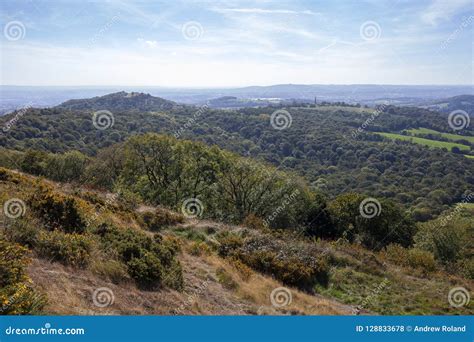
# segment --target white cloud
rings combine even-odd
[[[154,40],[146,40],[142,38],[137,38],[138,42],[143,46],[149,47],[152,48],[156,48],[158,46],[158,42]]]
[[[448,20],[455,14],[459,11],[469,6],[472,6],[472,0],[434,0],[428,8],[423,11],[422,16],[423,21],[432,25],[436,25],[440,20]]]

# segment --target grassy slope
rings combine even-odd
[[[165,229],[162,235],[178,237],[182,247],[179,259],[183,267],[186,288],[181,292],[167,289],[159,291],[144,291],[137,288],[134,283],[127,279],[114,283],[95,271],[93,267],[81,270],[68,267],[39,258],[33,254],[33,262],[28,271],[36,287],[47,294],[49,298],[47,313],[58,314],[173,314],[175,309],[192,298],[192,303],[184,307],[182,314],[351,314],[354,307],[359,307],[360,311],[387,314],[474,314],[474,304],[458,309],[451,308],[447,301],[447,295],[451,287],[460,286],[473,289],[471,281],[439,271],[426,274],[423,270],[398,266],[385,259],[382,253],[376,253],[355,245],[342,242],[313,241],[281,232],[271,238],[284,239],[289,245],[296,242],[314,244],[324,254],[330,257],[331,277],[328,287],[317,287],[315,296],[292,288],[293,301],[291,305],[281,308],[274,308],[268,299],[272,290],[284,285],[270,277],[253,271],[244,275],[228,260],[220,258],[213,247],[214,235],[223,230],[239,232],[247,228],[240,226],[231,226],[213,222],[193,219]],[[17,174],[17,182],[0,181],[0,204],[13,197],[28,199],[34,185],[35,177]],[[117,210],[110,211],[101,207],[97,213],[106,216],[118,226],[142,229],[134,217],[135,213]],[[116,298],[112,307],[98,308],[92,304],[91,297],[94,289],[107,286],[113,290]],[[49,183],[54,185],[57,191],[71,194],[86,201],[87,206],[94,207],[92,203],[88,203],[83,189],[64,184]],[[194,244],[204,242],[209,248],[197,253]],[[254,234],[266,235],[270,232],[252,230]],[[203,283],[208,283],[203,291],[198,290]],[[105,194],[96,193],[105,199]]]
[[[454,134],[441,132],[426,128],[420,128],[416,129],[412,129],[408,130],[405,131],[412,135],[428,134],[437,135],[453,141],[455,142],[461,140],[465,140],[471,142],[469,143],[474,143],[474,137],[470,136],[462,136]]]
[[[378,132],[376,134],[392,139],[407,141],[414,143],[420,144],[428,147],[439,148],[446,148],[450,151],[452,147],[458,147],[462,151],[470,152],[470,147],[462,144],[448,142],[432,140],[423,138],[409,136],[405,136],[400,134],[390,133]]]
[[[272,290],[284,285],[268,276],[251,271],[244,278],[229,261],[218,257],[216,252],[197,254],[191,248],[195,241],[178,233],[184,230],[194,231],[201,221],[190,220],[183,225],[170,226],[163,236],[177,236],[181,245],[181,251],[178,258],[183,268],[185,287],[182,292],[169,289],[150,291],[140,289],[129,278],[113,281],[98,270],[95,258],[85,270],[62,265],[39,257],[35,252],[31,253],[32,261],[28,273],[37,289],[48,296],[48,305],[45,310],[46,314],[69,315],[93,315],[97,314],[134,315],[152,314],[167,315],[177,314],[175,310],[183,305],[180,314],[197,315],[247,315],[266,314],[279,315],[294,314],[333,315],[352,314],[353,308],[333,300],[311,295],[292,288],[293,301],[290,305],[280,308],[272,307],[270,300]],[[143,229],[135,218],[136,213],[121,209],[117,202],[111,202],[108,207],[98,207],[88,201],[92,192],[67,184],[61,184],[41,179],[41,182],[54,186],[56,191],[74,196],[83,206],[89,216],[93,207],[98,215],[106,218],[120,228]],[[0,180],[0,204],[5,203],[8,199],[17,198],[27,203],[38,178],[13,171],[8,171],[9,180]],[[115,298],[114,304],[104,308],[97,307],[93,304],[92,297],[94,290],[101,287],[107,287],[113,290]],[[7,220],[2,209],[0,213],[0,233],[5,227]],[[214,225],[216,230],[231,228],[210,221],[207,226]],[[106,194],[93,192],[94,195],[106,201]],[[26,206],[26,212],[29,216],[32,212]]]

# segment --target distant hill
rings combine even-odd
[[[458,96],[451,97],[441,100],[437,101],[427,106],[427,108],[437,110],[445,113],[449,113],[455,110],[461,110],[465,111],[470,114],[474,114],[474,95],[460,95]]]
[[[122,91],[102,96],[95,97],[88,99],[76,99],[67,101],[55,107],[59,109],[82,110],[99,110],[122,111],[130,110],[147,111],[166,110],[171,109],[177,105],[176,103],[159,97],[155,97],[149,94],[134,92],[126,92]]]

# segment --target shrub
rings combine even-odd
[[[108,226],[104,224],[97,229],[97,233],[101,236],[102,245],[104,250],[109,251],[115,251],[120,259],[126,264],[128,273],[137,283],[137,284],[146,288],[157,288],[161,286],[168,286],[177,289],[182,289],[184,282],[180,265],[175,256],[179,250],[179,246],[175,240],[171,239],[164,239],[156,233],[153,239],[141,231],[130,229],[120,229],[112,226]]]
[[[226,288],[232,290],[234,290],[238,288],[238,284],[232,277],[224,268],[220,267],[216,270],[216,275],[219,282],[220,283]]]
[[[145,212],[142,214],[142,218],[147,228],[152,231],[158,231],[167,226],[175,225],[178,223],[184,223],[184,218],[182,215],[165,210],[158,209],[153,212]]]
[[[397,265],[406,266],[423,271],[428,273],[435,271],[437,266],[436,262],[432,253],[416,248],[407,249],[397,244],[391,244],[384,249],[383,255],[390,261]]]
[[[5,235],[9,240],[20,244],[29,247],[33,247],[36,243],[38,231],[38,226],[35,221],[30,218],[20,218],[10,221],[6,224]]]
[[[426,272],[431,272],[435,271],[437,266],[432,253],[415,248],[413,248],[408,250],[408,265],[413,268],[420,269]]]
[[[262,230],[262,229],[266,228],[263,220],[255,215],[253,214],[251,214],[247,216],[243,222],[242,225],[253,229],[258,229]]]
[[[189,248],[188,247],[188,251],[191,255],[198,256],[205,255],[209,255],[212,253],[211,250],[207,244],[203,242],[193,242]]]
[[[107,278],[114,283],[117,284],[127,279],[130,279],[127,271],[127,267],[121,261],[110,259],[112,260],[102,260],[95,262],[92,266],[92,271],[101,276]]]
[[[38,253],[43,257],[75,267],[84,267],[89,263],[89,259],[93,248],[93,242],[90,236],[73,233],[69,234],[56,230],[50,232],[44,231],[40,231],[38,235],[37,248]]]
[[[242,280],[247,281],[251,278],[252,274],[252,271],[250,267],[249,267],[240,260],[235,258],[232,258],[229,260],[233,268],[235,268],[239,274],[242,279]]]
[[[80,213],[79,205],[73,197],[54,192],[46,187],[40,186],[36,192],[31,197],[29,201],[31,207],[45,223],[47,227],[51,230],[58,228],[68,233],[81,233],[85,231],[86,224]]]
[[[281,240],[277,240],[272,236],[248,238],[244,239],[234,234],[229,234],[220,238],[219,255],[239,260],[250,267],[256,270],[273,276],[288,285],[298,287],[304,290],[311,291],[317,283],[327,285],[329,278],[329,268],[326,260],[322,257],[320,252],[315,249],[311,246],[294,244],[293,245]]]
[[[218,252],[220,256],[225,257],[232,255],[230,254],[232,253],[238,249],[243,246],[244,242],[243,238],[240,236],[236,234],[227,234],[219,236],[218,237],[219,246],[218,248]]]
[[[462,209],[456,216],[456,210],[435,220],[421,224],[418,232],[415,237],[415,247],[432,252],[437,260],[441,263],[447,265],[455,263],[462,259],[467,258],[471,255],[471,251],[474,247],[473,241],[472,216],[468,217],[463,217],[463,213]]]
[[[407,253],[406,249],[401,246],[397,244],[390,244],[384,249],[382,253],[386,259],[394,263],[395,264],[403,265],[406,261]]]
[[[374,216],[368,219],[361,214],[361,206],[366,197],[360,194],[352,193],[348,193],[339,196],[329,204],[328,208],[335,225],[337,234],[334,237],[341,237],[345,233],[350,242],[359,240],[368,249],[379,250],[391,243],[396,243],[406,247],[412,246],[413,237],[416,232],[416,227],[411,219],[402,210],[402,209],[389,200],[370,201],[365,208],[373,209]]]
[[[21,171],[35,175],[44,175],[46,161],[48,156],[45,152],[33,150],[28,150],[21,159],[20,163],[20,167]]]
[[[460,274],[469,279],[470,279],[474,280],[474,258],[470,257],[472,258],[459,260],[457,264],[456,265],[458,269]]]
[[[127,263],[128,272],[132,278],[136,280],[139,285],[142,286],[152,288],[160,285],[162,281],[164,270],[159,258],[153,253],[149,251],[142,251],[139,257],[132,257]]]
[[[26,256],[28,250],[20,245],[9,242],[2,236],[0,237],[0,315],[12,315],[35,314],[39,314],[46,303],[46,297],[36,292],[30,285],[31,281],[26,274],[26,270],[29,260]]]

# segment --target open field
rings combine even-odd
[[[419,135],[424,135],[428,134],[437,135],[456,142],[456,141],[465,140],[471,142],[469,143],[474,143],[474,137],[472,136],[463,136],[455,134],[450,133],[438,132],[438,131],[426,128],[419,128],[417,129],[413,129],[405,130],[408,134],[416,136]]]
[[[470,151],[469,146],[457,143],[445,142],[416,137],[406,136],[400,134],[390,133],[377,132],[376,134],[392,139],[407,141],[418,144],[430,147],[437,148],[446,148],[450,151],[452,147],[458,147],[462,151],[466,151],[466,152]]]

